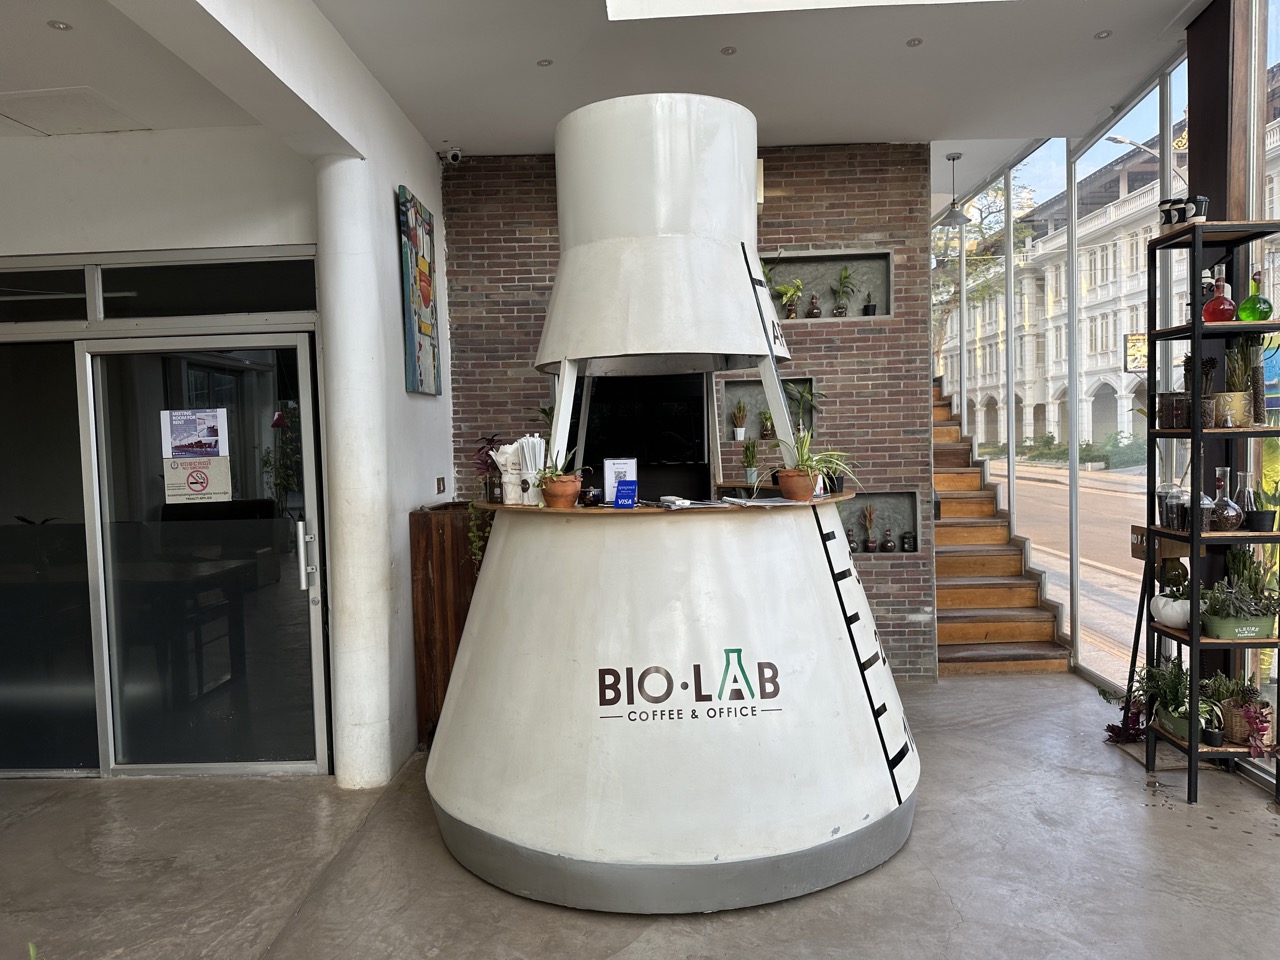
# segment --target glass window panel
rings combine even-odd
[[[93,769],[99,767],[87,557],[83,507],[74,347],[70,342],[31,344],[0,344],[0,448],[11,453],[0,473],[0,769]]]
[[[204,315],[282,311],[311,311],[316,307],[314,262],[310,260],[270,260],[266,261],[103,267],[104,314],[108,318],[124,318]]]
[[[29,271],[0,271],[0,322],[22,322],[60,320],[88,320],[88,315],[84,268]]]

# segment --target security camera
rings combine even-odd
[[[451,148],[443,154],[443,157],[447,163],[453,164],[457,164],[461,162],[463,158],[462,150],[457,148]]]

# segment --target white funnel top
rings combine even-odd
[[[776,359],[789,359],[768,290],[753,286],[751,277],[764,277],[756,250],[756,128],[754,116],[742,106],[722,99],[686,94],[655,94],[620,98],[588,105],[566,116],[555,129],[561,258],[535,363],[542,372],[556,372],[561,359],[587,361],[584,373],[592,376],[679,373],[753,367],[772,350]]]

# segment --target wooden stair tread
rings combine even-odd
[[[1023,586],[1029,584],[1039,585],[1040,577],[1025,574],[1023,575],[987,575],[944,577],[937,581],[938,587],[949,586],[955,587],[1014,586]]]
[[[1020,546],[1006,543],[1007,544],[978,544],[944,545],[934,546],[935,555],[949,557],[1008,555],[1015,555],[1020,556],[1024,553]]]
[[[938,498],[944,500],[953,499],[957,500],[962,499],[995,499],[995,490],[937,490]]]
[[[939,663],[971,662],[986,663],[1010,661],[1068,660],[1070,651],[1065,647],[1050,641],[1031,641],[1022,643],[982,644],[956,644],[939,647]]]
[[[999,608],[943,608],[936,611],[937,620],[945,620],[953,622],[1034,622],[1057,621],[1054,611],[1041,607],[1025,607],[1013,608],[1001,607]]]
[[[978,466],[966,466],[957,465],[953,466],[943,466],[935,467],[933,473],[946,473],[950,474],[965,473],[981,473],[982,468]]]
[[[934,521],[935,526],[974,527],[1008,525],[1009,521],[1007,516],[998,516],[994,517],[944,517]]]

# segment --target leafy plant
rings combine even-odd
[[[294,433],[288,410],[277,411],[270,426],[277,431],[273,445],[263,451],[260,462],[264,479],[272,497],[278,505],[282,516],[288,515],[287,504],[288,493],[298,491],[302,459],[300,438]]]
[[[1266,603],[1255,594],[1249,586],[1231,575],[1215,584],[1201,595],[1201,604],[1202,612],[1209,616],[1222,619],[1248,619],[1265,616],[1268,612]]]
[[[742,466],[746,469],[756,468],[758,455],[758,441],[755,439],[749,439],[744,442],[741,457]]]
[[[826,393],[815,391],[813,381],[807,380],[786,380],[783,384],[787,399],[789,408],[799,423],[803,424],[811,413],[820,413],[820,408],[817,401],[826,398]]]
[[[856,465],[851,462],[847,453],[835,451],[815,451],[812,447],[812,433],[802,427],[797,431],[794,444],[789,444],[780,440],[780,444],[790,449],[794,457],[793,468],[805,471],[812,479],[820,474],[826,476],[845,476],[858,483],[852,468]]]
[[[1230,677],[1218,670],[1212,677],[1201,679],[1201,694],[1219,703],[1224,703],[1232,701],[1242,705],[1252,702],[1260,696],[1252,676],[1247,679],[1239,677]]]
[[[761,409],[758,413],[762,434],[773,433],[774,429],[774,423],[772,413],[767,409]]]
[[[731,419],[735,428],[745,428],[748,414],[747,405],[745,399],[739,399],[731,411]]]
[[[1246,344],[1247,337],[1239,337],[1226,352],[1225,359],[1225,392],[1246,392],[1250,390],[1250,379],[1252,368],[1252,350]]]
[[[773,290],[779,296],[784,307],[792,307],[796,305],[803,294],[803,282],[799,277],[794,277],[789,281],[785,281],[774,286]]]
[[[536,420],[545,424],[548,429],[552,426],[554,418],[555,408],[554,404],[536,407],[532,411],[535,415]]]
[[[847,303],[858,292],[858,288],[853,281],[852,274],[847,266],[842,266],[839,274],[830,288],[837,303]]]
[[[498,449],[502,444],[497,435],[493,435],[480,438],[480,445],[472,455],[471,460],[477,476],[483,482],[487,478],[497,476],[499,472],[496,462],[490,454]]]
[[[493,511],[479,507],[474,500],[468,506],[468,554],[478,570],[482,562],[491,530],[494,516]]]
[[[570,450],[564,456],[563,460],[558,460],[551,451],[548,451],[546,465],[536,473],[536,482],[538,487],[542,487],[549,481],[562,476],[581,476],[583,472],[591,472],[589,467],[574,468],[570,466],[574,450]]]
[[[1280,755],[1280,746],[1267,743],[1267,736],[1273,721],[1273,713],[1271,704],[1259,698],[1244,705],[1243,712],[1248,729],[1248,743],[1251,757],[1255,759]]]

